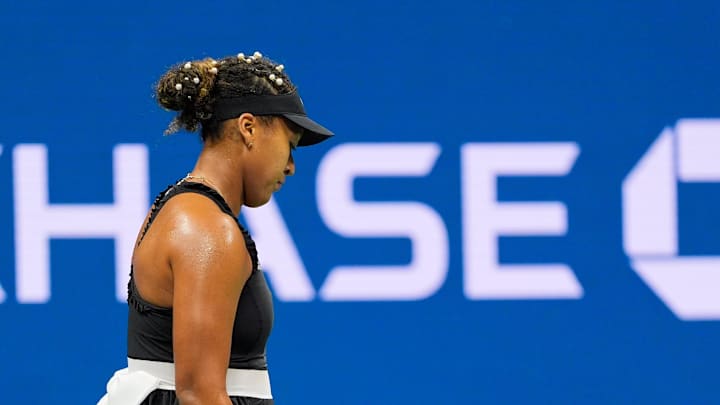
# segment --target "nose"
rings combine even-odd
[[[292,154],[290,154],[289,157],[287,164],[283,173],[287,176],[291,176],[295,174],[295,165],[294,160]]]

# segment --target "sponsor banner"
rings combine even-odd
[[[202,146],[196,134],[161,135],[172,117],[153,101],[153,83],[172,63],[258,50],[281,63],[300,90],[308,113],[338,134],[331,141],[295,152],[297,172],[266,206],[240,212],[258,246],[260,262],[274,296],[276,322],[267,352],[276,402],[300,404],[609,403],[713,403],[720,393],[715,379],[720,333],[720,203],[719,10],[713,2],[567,4],[506,2],[496,4],[459,0],[448,3],[314,2],[207,3],[171,2],[106,4],[21,2],[1,6],[3,134],[0,138],[0,346],[0,403],[95,403],[113,371],[124,366],[127,310],[125,300],[133,242],[154,195],[188,172]]]

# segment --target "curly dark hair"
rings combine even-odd
[[[172,67],[161,77],[156,86],[156,97],[160,105],[165,109],[179,112],[165,131],[165,135],[174,133],[182,129],[191,132],[201,129],[200,135],[203,141],[219,137],[221,122],[213,118],[213,112],[217,100],[248,95],[269,95],[294,93],[296,89],[284,71],[284,67],[263,56],[258,52],[251,56],[239,55],[216,60],[211,58],[181,63]]]

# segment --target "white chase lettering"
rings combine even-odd
[[[148,158],[146,146],[137,144],[119,144],[113,150],[113,188],[114,202],[110,204],[50,204],[48,197],[47,147],[41,144],[20,144],[13,149],[14,199],[16,257],[16,292],[18,303],[46,303],[51,298],[49,242],[51,238],[113,238],[115,242],[115,295],[120,302],[126,300],[126,291],[132,251],[136,235],[148,207]]]
[[[470,299],[580,299],[583,294],[583,289],[570,267],[564,264],[500,265],[499,259],[498,236],[563,235],[567,232],[567,216],[565,204],[557,202],[497,202],[497,177],[502,176],[564,176],[570,171],[579,153],[579,147],[573,143],[496,143],[488,144],[470,143],[462,146],[461,155],[462,177],[463,246],[464,268],[464,294]]]
[[[388,177],[405,176],[422,177],[430,173],[440,153],[440,146],[433,143],[368,143],[364,144],[348,143],[333,148],[324,158],[318,170],[316,191],[319,211],[324,222],[332,230],[343,237],[384,237],[409,238],[412,244],[412,259],[408,265],[377,265],[373,266],[343,265],[332,269],[320,290],[320,297],[325,300],[334,301],[413,300],[423,299],[432,295],[444,284],[448,267],[448,236],[444,222],[437,212],[429,206],[418,202],[358,202],[353,199],[353,180],[359,177]]]

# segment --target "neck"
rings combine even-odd
[[[244,202],[243,193],[243,188],[241,168],[236,165],[237,158],[232,158],[231,154],[237,152],[231,147],[226,147],[222,145],[214,144],[216,145],[205,145],[199,157],[193,170],[189,174],[190,180],[202,182],[208,186],[215,189],[223,197],[235,216],[239,216],[240,210]]]

